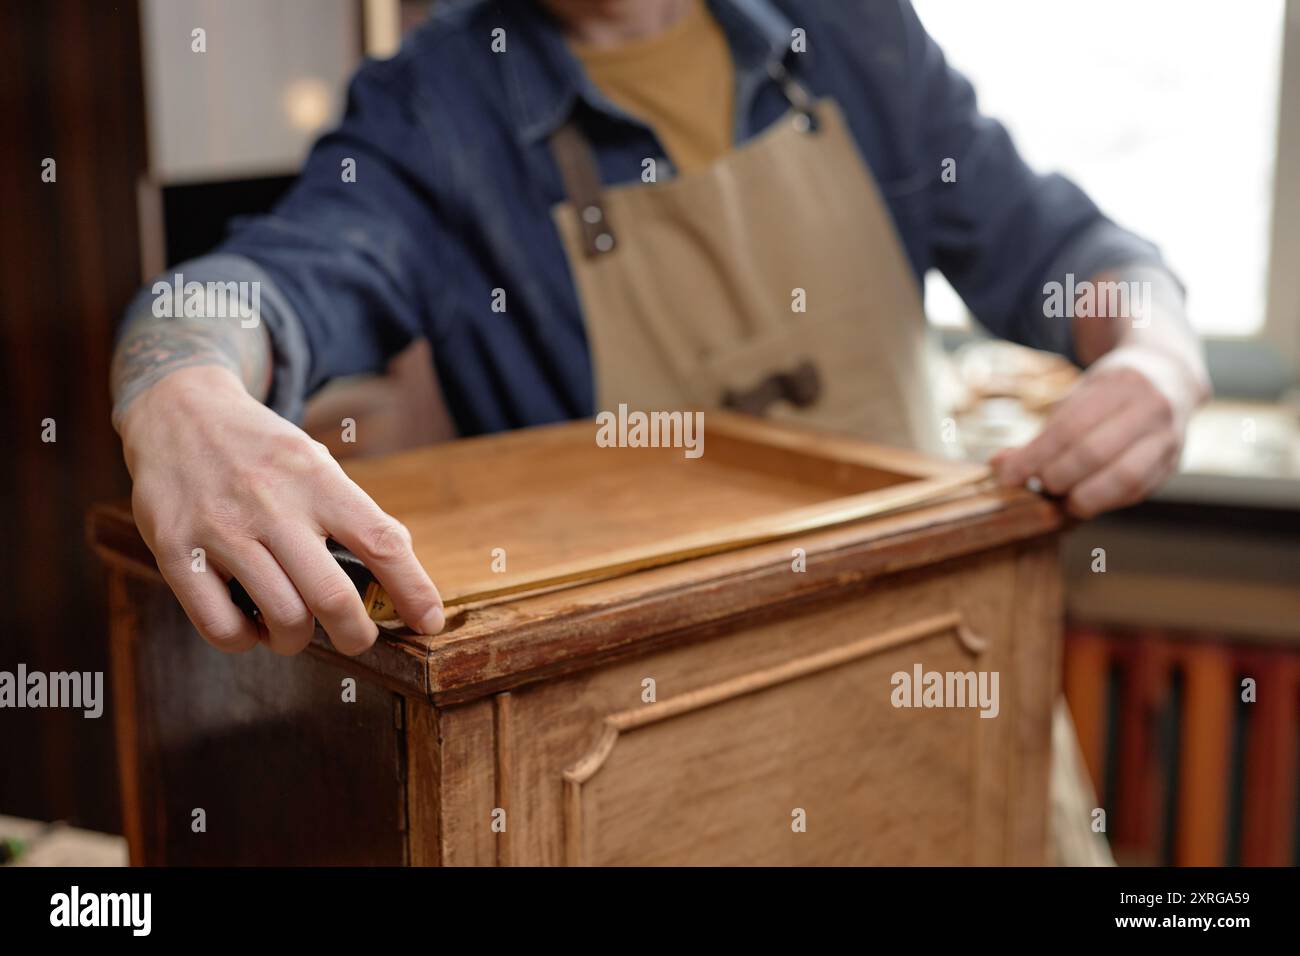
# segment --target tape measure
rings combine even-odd
[[[356,588],[369,618],[378,623],[391,623],[399,620],[395,606],[387,593],[358,557],[333,539],[326,539],[326,548]],[[260,617],[260,612],[252,598],[240,582],[232,578],[228,584],[232,602],[254,621]]]

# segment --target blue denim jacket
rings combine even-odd
[[[352,80],[343,122],[315,145],[296,184],[270,215],[239,221],[215,253],[178,267],[187,280],[260,280],[262,313],[275,347],[276,371],[269,405],[297,419],[305,397],[333,377],[376,369],[416,336],[429,337],[448,406],[463,435],[593,415],[593,384],[579,300],[549,210],[565,196],[546,138],[575,109],[595,148],[602,177],[609,184],[639,180],[642,159],[655,156],[661,174],[670,164],[652,130],[614,106],[591,83],[535,0],[474,0],[440,7],[388,61],[368,61]],[[864,159],[880,185],[918,283],[930,268],[940,269],[983,325],[1000,337],[1070,355],[1069,327],[1042,315],[1043,284],[1071,272],[1082,279],[1109,268],[1160,261],[1156,248],[1115,225],[1069,180],[1027,169],[1002,125],[978,113],[971,85],[950,67],[906,0],[709,0],[730,44],[736,71],[735,141],[745,142],[782,116],[788,103],[769,71],[779,61],[812,94],[837,100]],[[947,158],[956,159],[957,182],[940,178]],[[807,50],[790,49],[794,29],[803,30]],[[506,310],[493,311],[495,289],[505,290]],[[345,161],[355,160],[355,182],[344,182]]]

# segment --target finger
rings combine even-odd
[[[1163,432],[1145,437],[1121,454],[1113,463],[1076,486],[1068,498],[1067,506],[1071,513],[1080,518],[1090,518],[1104,511],[1126,506],[1142,499],[1165,480],[1177,464],[1178,443],[1170,433]]]
[[[181,555],[173,560],[159,560],[158,565],[163,578],[176,596],[188,618],[202,638],[218,650],[228,653],[237,653],[249,650],[258,643],[257,627],[232,602],[227,588],[219,573],[208,564],[202,572],[194,570],[189,548],[177,549]]]
[[[1039,472],[1044,486],[1051,494],[1063,495],[1084,479],[1106,467],[1138,440],[1150,433],[1155,419],[1150,408],[1141,404],[1129,404],[1110,419],[1103,421],[1072,443],[1055,458],[1048,461]]]
[[[260,622],[266,627],[268,645],[273,652],[285,656],[300,653],[310,641],[314,630],[313,616],[294,584],[273,555],[260,541],[250,541],[240,546],[216,549],[216,558],[243,586],[258,609]]]
[[[1125,399],[1126,390],[1111,383],[1102,382],[1100,388],[1097,383],[1087,383],[1071,395],[1048,419],[1038,436],[1020,449],[1012,449],[1000,462],[999,479],[1004,485],[1022,486],[1030,477],[1039,476],[1046,463],[1061,454],[1071,443],[1121,407]]]
[[[352,656],[362,653],[373,645],[378,633],[377,626],[369,618],[355,586],[325,546],[324,537],[303,529],[269,537],[267,542],[285,571],[297,586],[298,592],[319,621],[336,649],[341,653]]]
[[[434,634],[441,630],[445,621],[442,600],[436,588],[415,556],[409,531],[400,523],[385,513],[363,492],[354,485],[329,507],[321,519],[328,534],[353,552],[371,571],[389,594],[402,620],[421,633]]]

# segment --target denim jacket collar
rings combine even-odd
[[[568,118],[578,100],[595,110],[624,122],[638,123],[598,91],[566,44],[556,20],[535,0],[503,0],[502,8],[507,17],[507,52],[502,56],[517,133],[525,144],[533,144],[548,136]],[[781,62],[789,51],[792,26],[770,0],[708,0],[710,8],[727,37],[737,73],[736,100],[738,115],[746,115],[748,106],[761,84],[768,79],[772,67]]]

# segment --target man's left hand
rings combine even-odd
[[[1065,497],[1068,511],[1080,519],[1139,502],[1161,485],[1178,466],[1187,419],[1193,409],[1205,399],[1208,389],[1185,388],[1172,394],[1130,364],[1103,364],[1090,370],[1065,400],[1052,412],[1039,435],[1024,447],[1000,451],[990,462],[1003,485],[1022,485],[1037,476],[1046,492]]]

